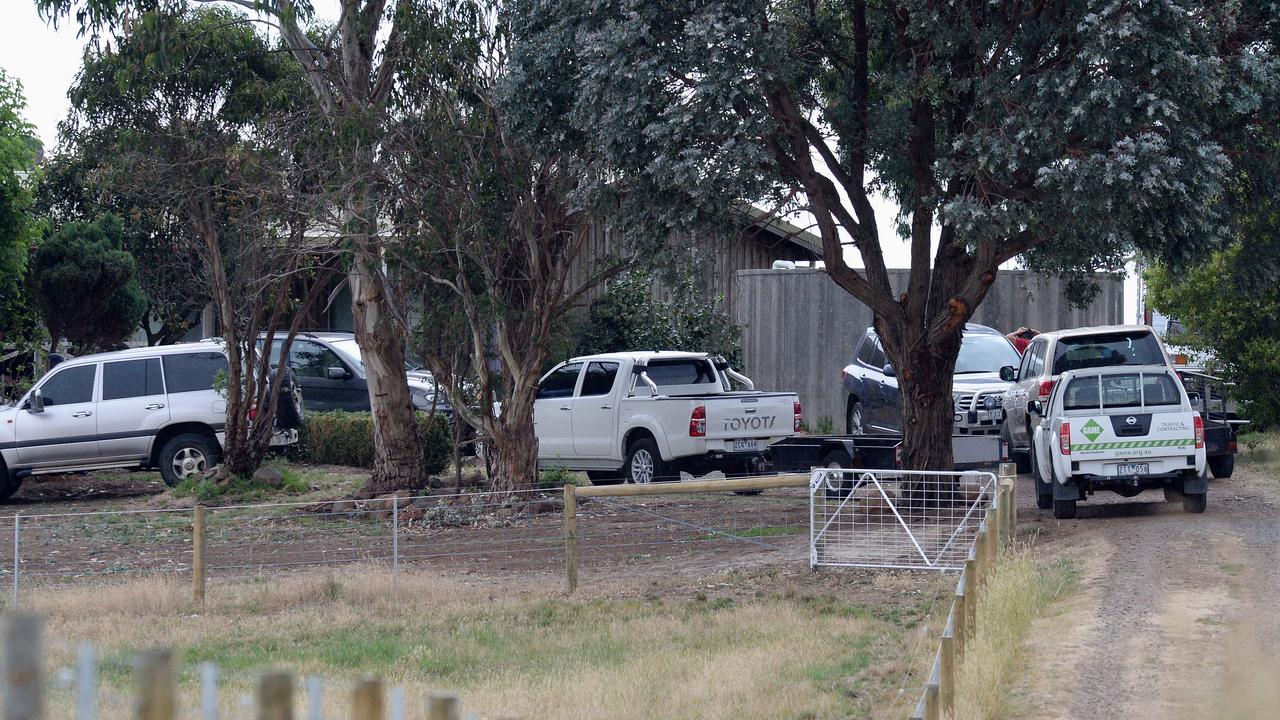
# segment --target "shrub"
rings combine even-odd
[[[301,433],[301,459],[306,462],[368,468],[374,465],[373,430],[371,416],[368,412],[331,411],[307,414]],[[438,473],[446,467],[452,455],[452,440],[449,425],[442,415],[436,415],[432,421],[427,413],[417,413],[419,433],[423,441],[424,462],[428,473]]]
[[[572,484],[577,484],[575,475],[565,468],[557,466],[545,469],[539,473],[539,487],[546,489],[550,489],[561,488],[565,485]]]

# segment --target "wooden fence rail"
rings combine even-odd
[[[31,613],[10,612],[0,619],[0,720],[41,720],[45,717],[44,692],[43,617]],[[180,713],[176,663],[171,650],[151,650],[135,655],[132,715],[136,720],[176,720]],[[254,715],[261,720],[293,720],[296,706],[294,692],[298,681],[292,673],[273,671],[259,674],[254,699]],[[91,646],[82,645],[79,650],[75,682],[75,711],[77,720],[94,720],[98,715],[96,654]],[[383,681],[376,676],[363,676],[354,684],[351,694],[351,720],[387,720],[387,707]],[[200,668],[201,687],[199,713],[200,720],[218,720],[218,672],[214,666],[205,663]],[[450,694],[432,694],[425,699],[426,720],[462,720],[461,706],[457,697]],[[321,720],[322,682],[319,678],[307,677],[307,720]],[[402,689],[391,689],[390,720],[406,720]]]
[[[1016,471],[1013,463],[1002,463],[999,472],[995,505],[987,510],[956,587],[955,595],[921,696],[909,720],[934,720],[955,717],[956,670],[968,644],[977,632],[976,612],[980,591],[994,568],[1002,548],[1011,544],[1016,534]]]

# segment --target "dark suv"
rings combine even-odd
[[[955,368],[953,395],[955,406],[955,433],[962,435],[999,435],[1004,415],[1001,403],[1002,395],[1013,384],[1000,379],[1000,367],[1018,363],[1021,357],[1004,335],[990,327],[966,323]],[[901,414],[898,383],[874,329],[868,328],[857,345],[852,359],[842,372],[842,383],[846,398],[846,433],[861,434],[871,431],[899,432]]]

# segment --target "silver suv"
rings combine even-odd
[[[214,388],[216,375],[227,370],[227,360],[220,347],[207,342],[133,349],[74,358],[57,365],[15,405],[0,408],[0,500],[12,495],[27,476],[115,468],[156,468],[170,487],[220,462],[225,423],[225,400]],[[301,414],[300,397],[290,380],[288,392],[281,391],[274,445],[296,443]]]

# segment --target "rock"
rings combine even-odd
[[[411,504],[414,508],[423,509],[429,509],[438,505],[439,501],[431,497],[419,497],[413,499]]]
[[[418,507],[410,506],[400,512],[399,516],[400,522],[409,522],[419,520],[425,517],[427,510]]]
[[[464,474],[463,482],[464,487],[483,487],[488,485],[487,479],[483,473],[477,470]]]
[[[277,489],[282,487],[284,479],[283,475],[278,469],[268,466],[258,467],[252,477],[253,483]]]
[[[435,489],[445,487],[451,483],[444,476],[433,476],[428,477],[427,484],[428,488]]]
[[[342,499],[333,502],[330,507],[330,512],[337,513],[349,513],[354,512],[356,508],[356,504],[354,500],[346,499]]]
[[[559,512],[561,508],[559,503],[549,500],[539,500],[526,503],[520,507],[521,514],[543,514]]]
[[[375,497],[376,493],[366,488],[363,488],[352,493],[351,497],[357,500],[368,500]]]

